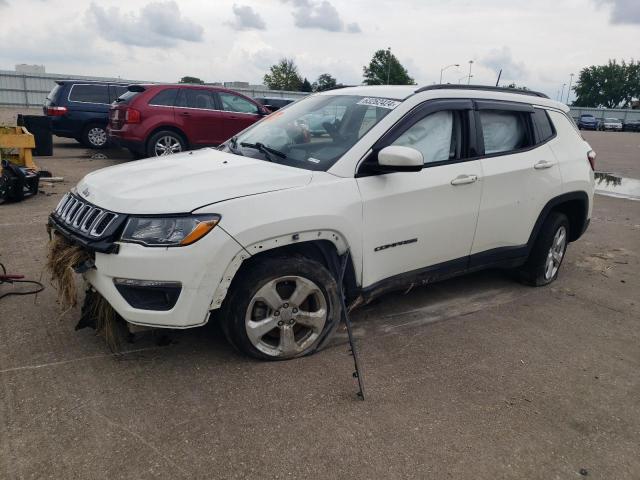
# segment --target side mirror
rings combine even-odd
[[[378,165],[381,167],[380,170],[389,172],[412,171],[421,171],[424,166],[424,158],[421,152],[413,148],[402,146],[387,146],[378,152]]]

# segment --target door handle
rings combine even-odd
[[[538,170],[551,168],[554,164],[554,162],[550,162],[543,160],[541,160],[534,165],[534,169],[536,169]]]
[[[451,181],[451,185],[455,186],[469,184],[476,182],[478,180],[478,176],[476,175],[469,175],[463,174],[458,176]]]
[[[189,116],[192,115],[188,112],[181,112],[180,114],[183,116]]]

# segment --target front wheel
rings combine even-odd
[[[289,359],[312,353],[331,328],[339,323],[340,309],[337,282],[330,272],[321,264],[308,258],[295,256],[282,258],[267,258],[244,270],[226,301],[222,319],[224,332],[231,344],[243,353],[261,360],[280,360]]]
[[[565,255],[569,239],[569,231],[570,225],[566,215],[559,212],[551,212],[543,224],[527,261],[520,271],[521,279],[526,283],[535,286],[543,286],[552,282],[557,278],[559,270]]]

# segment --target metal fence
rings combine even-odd
[[[138,83],[155,83],[146,81],[132,80],[110,77],[98,77],[58,74],[24,74],[11,71],[0,70],[0,107],[18,107],[28,108],[41,107],[47,95],[55,85],[55,80],[70,79],[111,82]],[[269,97],[297,99],[304,97],[308,93],[300,92],[280,91],[245,88],[234,88],[234,90],[252,97]]]
[[[636,109],[603,109],[597,108],[575,107],[572,106],[570,112],[571,116],[577,119],[583,114],[589,114],[598,119],[611,118],[616,118],[624,122],[635,120],[640,120],[640,110]]]

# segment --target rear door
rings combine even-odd
[[[259,108],[256,104],[241,96],[228,92],[220,92],[216,93],[223,111],[224,121],[221,127],[225,141],[254,123],[260,119],[260,112]]]
[[[175,120],[178,127],[185,132],[191,145],[216,145],[223,142],[226,138],[223,133],[224,113],[218,109],[217,99],[211,90],[202,88],[180,88],[174,109]]]
[[[545,111],[539,112],[529,104],[495,101],[476,101],[476,123],[479,129],[479,142],[482,155],[481,161],[484,178],[484,184],[476,233],[472,250],[472,262],[484,263],[487,259],[483,255],[497,253],[520,257],[523,253],[537,218],[548,201],[561,193],[562,181],[558,163],[547,142],[552,137],[541,132],[542,128],[553,129],[551,125],[536,127],[535,116],[542,115],[547,119]]]
[[[387,278],[402,274],[408,279],[432,270],[441,273],[466,269],[475,231],[482,188],[482,174],[480,160],[474,159],[472,102],[468,100],[430,101],[414,111],[375,145],[372,154],[389,145],[407,146],[420,151],[425,159],[425,166],[420,172],[400,172],[363,176],[360,172],[357,182],[363,201],[363,284],[367,287]],[[364,162],[372,161],[372,156]]]

